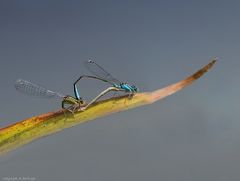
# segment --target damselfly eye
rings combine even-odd
[[[135,85],[131,85],[132,89],[137,92],[138,90],[138,89]]]

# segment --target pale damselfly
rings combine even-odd
[[[73,113],[77,110],[86,105],[85,101],[78,97],[74,98],[74,97],[68,95],[64,95],[60,93],[49,90],[41,86],[30,82],[22,79],[18,79],[15,83],[15,89],[22,93],[36,97],[47,98],[61,98],[62,100],[62,108],[65,110],[67,110]]]

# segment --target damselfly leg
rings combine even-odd
[[[86,106],[85,100],[84,102],[82,99],[78,100],[71,96],[66,96],[62,101],[62,107],[63,109],[68,111],[74,114],[76,112],[74,111],[81,110],[81,107]],[[71,105],[69,106],[65,107],[67,106],[65,105]]]

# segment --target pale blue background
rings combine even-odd
[[[60,105],[60,101],[31,98],[18,93],[13,87],[14,81],[18,78],[23,78],[44,85],[53,90],[58,90],[67,94],[72,94],[72,82],[82,74],[86,74],[87,70],[83,66],[83,62],[90,58],[96,61],[120,79],[134,83],[143,91],[151,91],[177,81],[191,74],[210,61],[213,57],[218,57],[219,61],[213,69],[202,78],[186,89],[166,99],[151,105],[116,114],[65,130],[59,133],[39,140],[18,149],[0,158],[0,177],[33,177],[40,181],[56,180],[113,181],[134,180],[138,181],[155,180],[180,181],[240,181],[240,129],[239,96],[240,88],[239,84],[240,20],[240,1],[209,0],[197,1],[193,0],[147,1],[69,1],[1,0],[0,5],[0,73],[1,90],[0,123],[1,127],[37,114],[57,110]],[[95,90],[100,91],[99,85],[89,85],[87,81],[82,90],[94,95]]]

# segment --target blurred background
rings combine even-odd
[[[0,79],[1,85],[0,128],[32,116],[59,109],[61,100],[50,100],[33,98],[19,93],[14,89],[14,81],[19,78],[25,79],[63,93],[73,95],[73,83],[80,75],[89,73],[82,64],[89,59],[94,60],[123,82],[135,83],[141,91],[151,91],[180,80],[193,73],[206,64],[213,58],[218,57],[219,61],[206,75],[187,88],[163,100],[148,106],[138,108],[104,117],[60,132],[33,142],[10,153],[0,158],[0,179],[16,177],[29,177],[40,181],[47,180],[88,180],[111,181],[134,180],[138,181],[153,180],[186,181],[240,181],[240,131],[239,94],[240,90],[239,79],[240,21],[239,1],[208,0],[200,1],[193,0],[127,1],[102,1],[50,0],[46,1],[28,0],[1,0],[0,5]],[[83,97],[93,97],[103,89],[103,84],[84,80],[80,88]]]

